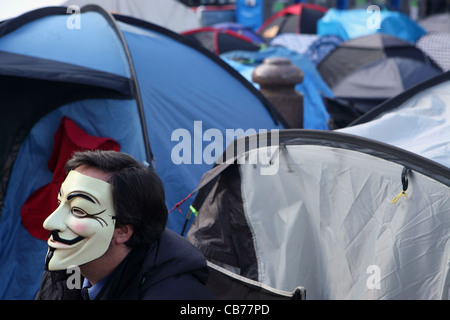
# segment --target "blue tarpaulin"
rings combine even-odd
[[[325,15],[318,21],[317,32],[320,36],[327,35],[335,35],[340,37],[344,40],[347,40],[375,33],[384,33],[389,34],[413,43],[421,36],[426,33],[422,27],[403,13],[395,11],[383,10],[378,11],[357,9],[349,10],[345,10],[329,9]]]
[[[235,51],[222,54],[221,57],[242,74],[246,78],[252,82],[252,73],[255,67],[262,63],[265,58],[274,57],[285,57],[290,59],[294,65],[298,67],[303,71],[304,77],[304,81],[296,86],[296,90],[303,94],[304,120],[303,128],[309,129],[327,130],[329,116],[322,99],[322,96],[333,97],[334,95],[332,91],[322,79],[315,66],[305,55],[292,51],[283,47],[270,47],[266,49],[258,52],[240,51]],[[258,88],[260,86],[256,83],[252,83]]]

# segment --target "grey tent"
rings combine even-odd
[[[349,116],[335,125],[339,128],[343,127],[384,101],[395,96],[419,83],[442,73],[441,68],[423,52],[418,48],[410,43],[390,35],[380,33],[357,38],[344,42],[327,56],[318,66],[318,70],[324,80],[330,87],[335,95],[333,99],[325,99],[326,105],[332,119],[338,119],[344,112]]]
[[[446,12],[442,12],[444,13],[436,13],[428,16],[424,18],[419,21],[419,25],[424,28],[427,32],[427,33],[434,32],[450,32],[450,13]]]
[[[293,292],[299,287],[305,288],[307,299],[447,299],[450,286],[449,262],[450,256],[450,169],[412,152],[373,140],[339,132],[306,130],[281,130],[277,139],[260,134],[253,140],[238,139],[227,149],[226,154],[236,154],[235,158],[217,165],[203,177],[198,188],[198,193],[192,205],[198,214],[186,237],[203,252],[216,273],[219,267],[239,276],[284,292]],[[210,286],[218,299],[242,295],[242,288],[238,287],[232,292],[225,292],[213,283],[224,276],[213,273]],[[269,161],[256,161],[267,157]]]
[[[188,239],[202,250],[214,270],[211,285],[218,298],[226,298],[216,285],[216,279],[223,279],[217,266],[240,277],[244,277],[278,290],[291,292],[300,286],[305,290],[307,299],[449,299],[450,285],[450,162],[448,157],[450,129],[450,71],[420,84],[391,99],[364,115],[347,128],[335,131],[285,130],[251,138],[236,140],[226,151],[222,161],[204,175],[196,191],[197,195],[192,205],[198,214],[187,235]],[[228,297],[243,291],[236,285],[233,292],[227,292]]]

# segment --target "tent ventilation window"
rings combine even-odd
[[[407,198],[406,191],[408,187],[408,175],[411,170],[406,167],[404,167],[402,171],[401,177],[402,187],[402,191],[397,195],[393,198],[392,203],[395,204],[400,199],[402,195],[406,198]]]

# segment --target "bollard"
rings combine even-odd
[[[263,63],[256,67],[252,74],[252,80],[260,85],[260,91],[274,106],[281,114],[291,128],[303,128],[303,95],[295,90],[295,86],[303,81],[303,72],[296,66],[292,63],[290,59],[282,57],[273,57],[271,58],[266,58]]]

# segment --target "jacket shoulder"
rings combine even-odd
[[[141,286],[141,297],[144,299],[210,299],[211,297],[205,286],[208,276],[208,272],[206,260],[200,250],[198,249],[186,239],[167,228],[163,233],[160,239],[151,246],[147,254],[143,268]]]

